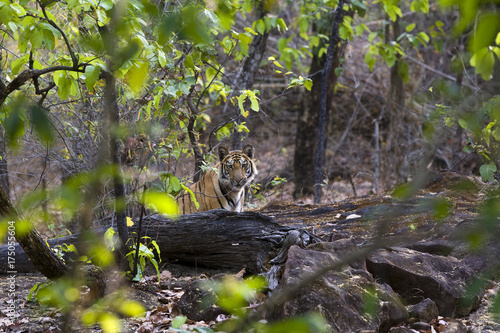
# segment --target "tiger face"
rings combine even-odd
[[[253,161],[254,153],[254,148],[250,145],[246,145],[242,151],[228,151],[228,149],[224,147],[219,147],[219,158],[220,162],[219,179],[220,184],[228,190],[239,192],[254,179],[257,172]]]
[[[189,187],[191,193],[184,192],[179,195],[177,199],[180,214],[188,214],[196,212],[222,208],[231,211],[238,212],[242,212],[245,196],[245,187],[254,179],[257,174],[257,170],[253,161],[254,153],[254,149],[251,145],[247,145],[240,151],[229,151],[224,147],[220,147],[218,151],[219,155],[219,162],[216,169],[209,169],[205,174],[201,176],[200,180]]]

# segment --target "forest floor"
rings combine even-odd
[[[122,296],[141,302],[146,308],[146,315],[135,318],[121,318],[122,332],[179,332],[170,328],[173,319],[180,315],[176,303],[181,297],[184,292],[184,286],[191,282],[198,280],[205,280],[217,274],[224,273],[233,273],[211,269],[197,268],[173,264],[168,264],[162,274],[162,283],[158,283],[155,274],[145,278],[143,282],[135,284],[129,287],[118,289],[105,297],[118,293]],[[29,292],[36,283],[47,281],[41,274],[21,274],[16,276],[16,295],[15,300],[17,317],[14,324],[10,323],[3,313],[0,313],[0,332],[15,332],[19,333],[38,332],[61,332],[67,319],[59,309],[42,306],[36,302],[27,300]],[[499,283],[492,283],[482,300],[479,308],[467,317],[459,319],[472,333],[487,332],[500,332],[500,325],[497,318],[492,317],[490,310],[495,296],[499,288]],[[70,332],[100,333],[104,331],[97,324],[89,327],[81,324],[77,318],[83,312],[77,307],[70,319]],[[226,315],[221,315],[214,321],[209,322],[188,320],[180,328],[184,330],[191,331],[197,328],[210,327],[216,331],[216,325],[228,319]],[[443,332],[445,325],[451,319],[440,317],[440,321],[436,323],[434,332]],[[0,276],[0,288],[4,291],[8,286],[7,276]],[[0,298],[0,307],[4,308],[10,301],[5,293]]]

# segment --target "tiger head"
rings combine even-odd
[[[254,179],[257,173],[253,159],[254,155],[254,149],[252,145],[247,145],[240,151],[236,150],[234,151],[230,151],[226,148],[221,146],[219,150],[220,169],[219,172],[219,181],[225,188],[238,191],[242,189]]]

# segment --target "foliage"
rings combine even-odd
[[[148,260],[154,267],[157,273],[158,281],[160,281],[160,277],[159,262],[155,259],[160,257],[160,251],[158,246],[155,240],[150,240],[150,237],[142,237],[142,239],[149,240],[149,247],[139,242],[139,249],[137,253],[138,259],[137,274],[131,277],[131,280],[137,282],[141,280],[144,274],[146,266]],[[130,269],[129,275],[134,269],[136,250],[137,243],[133,243],[131,247],[131,251],[125,255],[128,260]]]
[[[408,64],[404,61],[405,49],[411,47],[418,52],[418,46],[426,47],[430,40],[429,35],[424,31],[415,31],[416,27],[416,23],[408,23],[403,21],[404,31],[398,36],[394,36],[391,41],[387,41],[387,37],[382,28],[372,32],[366,25],[362,24],[354,29],[357,37],[364,33],[368,33],[368,40],[370,44],[364,58],[369,69],[373,70],[378,58],[381,57],[388,67],[392,67],[397,64],[398,75],[403,79],[404,83],[408,83],[409,77]],[[383,23],[387,26],[395,22],[401,21],[403,4],[398,5],[399,2],[384,0],[380,0],[373,2],[379,4],[382,8],[384,12],[391,20]],[[412,1],[409,10],[416,13],[429,14],[429,1]],[[436,21],[436,28],[442,26],[442,22]]]
[[[178,211],[177,203],[176,202],[172,195],[163,192],[148,190],[144,195],[144,201],[146,206],[154,210],[167,215],[173,216],[177,215]]]
[[[121,294],[124,292],[120,290],[107,296],[82,312],[81,316],[81,320],[85,325],[90,326],[94,325],[98,323],[104,332],[116,332],[121,330],[120,317],[134,317],[144,315],[146,310],[142,304],[134,300],[131,300]]]
[[[65,229],[54,226],[55,215],[65,222],[78,220],[87,211],[96,211],[95,216],[103,217],[126,204],[111,201],[111,180],[122,175],[118,166],[102,165],[110,157],[103,154],[108,129],[124,141],[129,137],[147,137],[144,149],[149,154],[137,169],[141,172],[151,171],[156,164],[166,168],[159,173],[163,191],[148,191],[144,197],[148,207],[169,216],[178,214],[174,197],[182,190],[191,192],[176,172],[177,160],[193,157],[188,142],[188,125],[191,114],[185,103],[192,100],[198,109],[195,124],[196,132],[206,130],[212,121],[210,110],[231,103],[245,118],[255,114],[263,117],[265,95],[259,90],[241,90],[232,84],[230,70],[247,57],[254,37],[271,32],[278,38],[270,56],[260,65],[274,75],[284,78],[287,91],[301,87],[311,90],[312,80],[305,73],[312,55],[324,56],[328,47],[331,12],[338,6],[338,0],[286,2],[298,14],[289,18],[274,8],[280,5],[275,1],[265,1],[267,14],[255,20],[251,19],[255,2],[248,0],[230,0],[216,2],[192,1],[169,3],[164,9],[159,2],[141,0],[119,1],[5,1],[0,1],[0,21],[3,40],[3,66],[0,81],[1,124],[10,148],[23,149],[24,138],[34,134],[41,150],[65,171],[59,183],[46,191],[38,190],[24,197],[20,206],[31,215],[49,222],[49,230]],[[420,50],[432,44],[437,51],[443,51],[444,23],[438,19],[429,27],[417,25],[413,20],[414,14],[403,18],[403,11],[425,16],[430,12],[429,0],[400,1],[378,0],[371,3],[373,10],[368,10],[366,1],[352,0],[343,7],[347,14],[339,29],[342,39],[366,38],[369,42],[364,54],[365,65],[372,71],[380,60],[389,67],[395,66],[404,83],[410,81],[409,65],[405,56],[411,51],[419,55]],[[439,0],[442,7],[457,7],[461,15],[454,30],[458,34],[470,33],[466,60],[484,80],[491,80],[500,57],[499,15],[493,1]],[[490,97],[472,112],[463,112],[457,106],[462,96],[459,92],[452,102],[436,105],[436,116],[448,126],[459,125],[466,133],[470,141],[469,147],[484,159],[479,171],[484,180],[492,181],[498,171],[500,131],[499,96]],[[243,315],[248,304],[263,286],[248,279],[215,286],[221,296],[221,305],[234,314]],[[78,299],[78,282],[62,281],[41,292],[40,300],[69,312]],[[86,253],[79,253],[79,260],[108,267],[114,263],[111,253],[116,245],[115,229],[109,229],[103,240],[95,241]],[[116,102],[119,106],[121,124],[116,128],[106,128],[104,122],[106,111],[101,102],[106,93],[105,76],[110,74],[117,80]],[[304,331],[320,331],[324,323],[316,317],[292,319],[287,323],[271,324],[255,323],[255,331],[276,332],[287,331],[287,327],[299,327]],[[109,305],[84,312],[84,323],[101,323],[104,330],[111,331],[116,328],[118,316],[107,311]],[[470,244],[479,246],[494,224],[495,200],[489,200],[480,208],[485,217],[477,234],[470,234]],[[218,142],[236,132],[248,132],[252,128],[248,122],[227,121],[215,132]],[[159,250],[153,240],[152,248],[139,244],[140,269],[135,279],[140,279],[148,261],[159,271],[154,252]],[[437,220],[445,219],[451,209],[449,202],[434,201],[425,204],[432,209]],[[383,23],[375,30],[355,16],[378,15]],[[393,194],[406,199],[413,191],[403,185]],[[396,22],[401,23],[402,31],[398,36],[385,35]],[[53,215],[38,214],[44,202],[50,202]],[[59,256],[77,249],[64,245],[57,249]],[[286,178],[275,177],[271,186],[284,185]],[[180,330],[183,319],[179,316],[173,328]],[[132,315],[141,312],[125,313],[117,308],[117,314]],[[210,155],[208,147],[202,144],[203,153]],[[89,204],[89,195],[100,199]],[[126,256],[133,263],[134,250]],[[243,26],[235,25],[236,20],[243,22]],[[15,223],[21,230],[22,220]]]
[[[456,0],[439,0],[440,4],[444,7],[457,7],[460,13],[460,17],[455,26],[456,33],[463,33],[469,29],[473,29],[473,33],[468,44],[468,49],[471,53],[470,64],[476,68],[476,72],[481,75],[486,80],[490,80],[492,76],[494,64],[500,60],[500,33],[497,32],[500,30],[500,14],[494,0],[486,1],[482,1],[474,0],[465,2]]]
[[[469,152],[475,152],[481,157],[482,163],[479,170],[481,176],[484,181],[494,181],[500,161],[500,148],[499,144],[500,136],[500,100],[498,95],[488,96],[479,100],[481,104],[476,110],[462,110],[458,103],[462,103],[462,99],[456,88],[445,86],[439,88],[442,94],[449,97],[453,102],[446,106],[437,105],[436,111],[444,115],[444,123],[450,127],[457,124],[466,132],[469,142],[465,149]],[[462,33],[468,29],[472,30],[472,34],[468,44],[468,51],[470,55],[470,65],[475,68],[475,72],[485,80],[492,80],[495,67],[500,65],[500,36],[498,23],[499,17],[498,8],[493,5],[494,2],[486,1],[482,3],[475,1],[466,2],[448,1],[441,0],[441,4],[446,7],[457,6],[460,12],[460,18],[455,27],[456,33]],[[490,4],[494,6],[492,11]]]
[[[187,320],[187,317],[183,316],[178,316],[173,319],[170,329],[172,331],[182,333],[196,332],[201,333],[211,333],[215,332],[211,329],[206,327],[197,327],[195,328],[191,331],[185,330],[181,328]]]
[[[81,321],[86,325],[91,326],[98,323],[104,332],[115,332],[120,331],[121,326],[120,317],[132,317],[142,315],[145,311],[143,305],[136,301],[127,299],[123,294],[123,291],[118,291],[107,296],[81,312]],[[65,278],[57,282],[50,282],[42,285],[37,284],[29,291],[28,300],[35,300],[44,306],[55,307],[64,313],[67,313],[73,310],[75,306],[80,306],[85,300],[85,292],[80,290],[79,282],[73,279]]]
[[[256,302],[260,294],[264,291],[266,284],[264,277],[260,276],[243,279],[238,279],[231,276],[226,276],[220,281],[210,281],[205,283],[204,289],[213,291],[217,296],[217,304],[222,308],[234,316],[217,327],[218,330],[231,332],[238,331],[249,331],[263,333],[268,333],[291,332],[297,333],[320,332],[328,332],[327,325],[324,318],[319,314],[312,314],[294,317],[286,320],[274,323],[268,323],[264,321],[245,323],[246,317],[250,308],[252,303]]]

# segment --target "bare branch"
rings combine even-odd
[[[39,0],[38,2],[41,7],[44,16],[43,18],[39,18],[44,20],[61,33],[69,52],[72,60],[74,69],[78,69],[78,58],[74,52],[67,36],[64,32],[55,22],[50,19],[49,18],[45,10],[46,6],[52,3],[52,1],[47,1],[49,2],[42,4]]]

